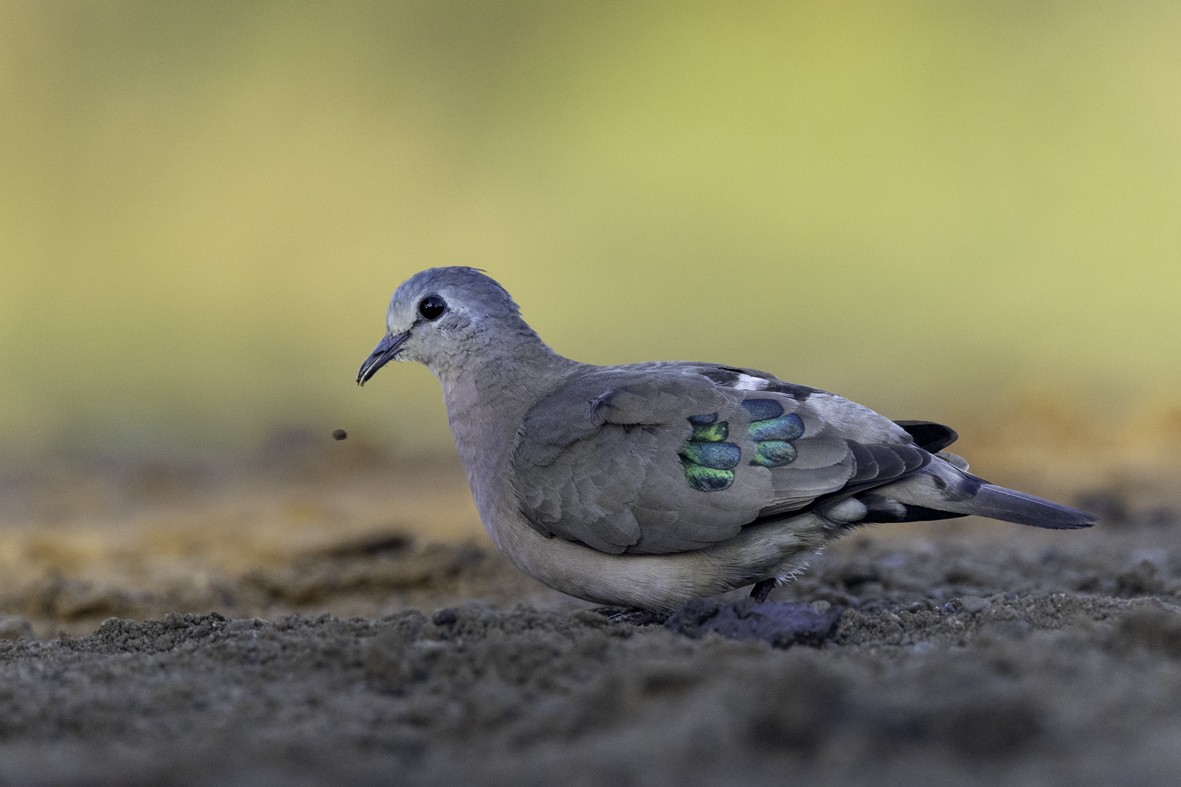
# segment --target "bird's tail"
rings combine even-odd
[[[1093,514],[1011,489],[982,481],[974,496],[965,501],[968,509],[965,513],[1038,527],[1057,529],[1074,529],[1090,527],[1099,519]]]
[[[912,476],[873,491],[905,506],[929,512],[928,518],[937,518],[934,514],[945,511],[947,515],[973,515],[1050,529],[1074,529],[1091,527],[1099,518],[1087,512],[990,483],[942,460],[937,460]]]

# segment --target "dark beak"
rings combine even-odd
[[[409,337],[409,331],[398,334],[387,334],[382,339],[371,354],[360,367],[357,378],[358,385],[364,385],[382,366],[395,359],[401,346]]]

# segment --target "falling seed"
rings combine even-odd
[[[344,440],[348,437],[346,430],[338,428],[332,432],[332,437],[337,441]]]

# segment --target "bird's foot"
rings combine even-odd
[[[669,615],[639,608],[617,607],[598,607],[592,611],[605,616],[613,623],[623,623],[638,626],[661,625],[668,619]]]

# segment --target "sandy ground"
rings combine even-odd
[[[518,574],[484,539],[454,460],[409,468],[355,440],[335,444],[325,435],[286,435],[255,460],[222,466],[126,461],[6,465],[0,480],[0,784],[696,784],[1174,784],[1181,767],[1181,496],[1171,451],[1180,430],[1172,420],[1121,446],[1071,442],[1072,422],[1052,423],[1034,413],[1026,426],[1059,449],[1050,464],[999,433],[967,450],[995,479],[1090,507],[1105,516],[1101,526],[1085,532],[1057,533],[973,519],[878,528],[839,541],[763,608],[729,599],[684,610],[665,626],[615,622]]]

